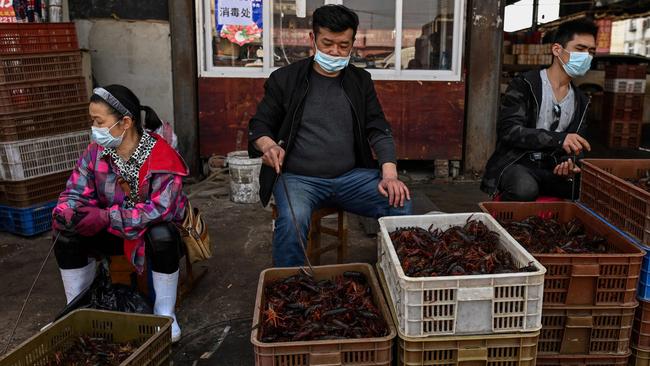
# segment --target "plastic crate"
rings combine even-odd
[[[635,347],[631,347],[632,353],[629,360],[628,366],[650,366],[650,350]]]
[[[603,120],[643,122],[644,94],[618,93],[613,93],[605,92],[603,100]]]
[[[577,254],[545,254],[531,253],[546,269],[544,291],[544,306],[587,305],[630,305],[636,303],[636,292],[644,253],[623,235],[575,203],[569,202],[540,203],[526,202],[484,202],[479,205],[483,211],[490,214],[500,221],[519,221],[531,216],[535,216],[541,213],[552,213],[552,217],[560,223],[565,223],[575,218],[583,222],[587,233],[599,235],[607,239],[609,248],[617,253]]]
[[[614,226],[624,231],[645,246],[650,245],[650,193],[624,180],[627,179],[636,179],[645,175],[646,170],[650,170],[650,159],[583,159],[582,165],[580,201],[610,222]]]
[[[378,281],[372,268],[369,264],[358,264],[349,264],[321,266],[313,267],[315,279],[332,279],[346,271],[357,271],[363,273],[371,287],[374,302],[380,310],[389,327],[390,334],[384,337],[357,339],[323,340],[313,341],[265,343],[259,340],[258,327],[254,327],[250,337],[255,353],[255,366],[277,366],[281,365],[302,366],[329,365],[347,365],[351,366],[372,365],[391,365],[392,359],[392,346],[396,331]],[[298,273],[301,268],[274,268],[265,270],[260,274],[254,311],[253,324],[257,324],[261,321],[264,301],[264,286],[270,281],[288,277]]]
[[[82,309],[74,311],[60,319],[44,330],[24,342],[17,348],[0,360],[0,366],[46,365],[50,362],[55,362],[54,356],[56,352],[64,352],[69,349],[80,336],[99,337],[106,339],[110,342],[120,343],[133,342],[140,345],[130,357],[120,364],[120,366],[148,366],[169,365],[171,360],[171,329],[172,319],[168,317],[97,310]]]
[[[596,354],[624,355],[629,353],[630,340],[635,311],[637,304],[631,306],[605,307],[587,307],[543,308],[542,327],[539,339],[538,349],[539,355]]]
[[[414,365],[435,365],[454,366],[473,365],[477,364],[484,365],[534,366],[536,357],[539,331],[513,334],[505,334],[470,336],[415,338],[406,337],[398,328],[397,364],[401,366]],[[379,265],[377,265],[378,276],[387,299],[393,321],[397,323],[397,315],[388,288],[384,274]]]
[[[82,71],[82,60],[80,51],[73,51],[73,52],[42,54],[28,54],[0,55],[0,83],[9,83],[33,81],[39,81],[49,79],[56,79],[64,77],[79,76],[83,76]]]
[[[73,169],[82,152],[86,149],[90,142],[90,131],[82,131],[41,138],[26,140],[10,143],[0,143],[0,178],[11,181],[17,181],[34,178],[65,171],[69,171]]]
[[[49,110],[87,102],[86,84],[83,77],[70,77],[60,79],[0,85],[0,114],[15,113],[20,111]]]
[[[636,149],[640,146],[641,138],[641,132],[639,128],[639,132],[635,134],[609,134],[607,141],[607,147],[613,149]]]
[[[41,53],[71,51],[79,49],[74,23],[8,23],[4,24],[0,24],[0,55],[16,54]]]
[[[632,136],[639,136],[640,138],[641,133],[641,129],[642,123],[634,121],[633,122],[621,121],[609,121],[609,136],[621,136],[625,135]]]
[[[0,231],[3,231],[25,236],[31,236],[45,232],[51,229],[52,219],[52,211],[56,205],[57,201],[53,201],[44,203],[25,208],[18,208],[0,205]]]
[[[91,121],[88,112],[88,103],[81,103],[62,108],[20,112],[8,114],[0,114],[0,142],[8,142],[29,139],[54,135],[76,131],[90,129]]]
[[[617,356],[608,355],[606,356],[592,355],[582,355],[568,356],[570,355],[556,357],[542,356],[538,355],[537,362],[537,366],[627,366],[630,354]]]
[[[4,181],[0,181],[0,205],[5,205],[13,207],[25,207],[48,201],[55,200],[59,197],[60,193],[64,191],[67,181],[70,176],[70,172],[66,171],[50,175],[16,182]]]
[[[473,335],[482,334],[527,332],[539,330],[541,326],[541,317],[545,268],[531,255],[506,233],[490,215],[482,213],[473,214],[448,214],[413,216],[387,217],[379,219],[380,227],[378,250],[378,263],[386,277],[389,295],[395,302],[399,330],[408,337],[423,337],[445,335]],[[409,277],[405,275],[388,233],[398,228],[419,227],[426,229],[430,227],[445,229],[455,225],[463,225],[470,217],[484,222],[489,229],[499,233],[501,247],[511,253],[514,261],[521,268],[531,263],[539,269],[534,272],[457,276],[421,277]]]
[[[604,91],[614,93],[635,93],[644,94],[646,87],[646,79],[606,79],[604,85]]]
[[[644,300],[640,298],[638,307],[636,310],[632,334],[632,346],[635,347],[650,351],[650,302]]]
[[[617,65],[610,65],[606,66],[605,73],[605,79],[646,79],[646,71],[647,65],[643,64],[639,65],[634,65],[621,64]]]

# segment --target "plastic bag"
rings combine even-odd
[[[90,287],[81,293],[57,315],[56,320],[64,316],[74,310],[84,308],[115,311],[131,313],[152,314],[153,310],[151,303],[142,293],[130,286],[119,284],[112,284],[108,268],[108,261],[104,260],[99,264],[98,273]]]

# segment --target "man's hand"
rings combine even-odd
[[[256,148],[263,153],[262,160],[263,158],[263,163],[275,169],[276,173],[280,175],[284,157],[285,159],[285,150],[268,136],[264,136],[255,141]]]
[[[410,192],[404,183],[399,180],[395,163],[384,163],[382,166],[382,179],[378,185],[378,190],[383,196],[388,197],[390,206],[399,207],[404,207],[404,199],[410,200]]]
[[[592,151],[590,145],[586,139],[575,133],[569,133],[565,138],[564,143],[563,141],[562,147],[568,155],[572,153],[577,155],[581,153],[584,148],[588,151]]]
[[[581,169],[574,164],[570,158],[569,160],[568,160],[557,165],[554,169],[554,174],[560,176],[564,177],[568,177],[581,172]]]

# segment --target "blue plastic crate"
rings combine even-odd
[[[58,201],[51,201],[25,208],[17,208],[6,206],[0,206],[0,231],[4,231],[25,236],[30,236],[42,233],[51,229],[52,217],[52,211]]]

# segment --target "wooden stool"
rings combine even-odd
[[[348,233],[347,222],[347,218],[343,209],[333,207],[317,209],[312,213],[310,227],[307,239],[307,254],[310,262],[314,265],[320,265],[320,254],[336,249],[337,251],[337,263],[343,263],[347,255],[347,239]],[[331,228],[322,226],[321,221],[323,217],[337,213],[337,228]],[[321,234],[333,236],[337,238],[337,242],[321,248]],[[278,216],[276,204],[272,204],[272,218],[275,220]],[[293,222],[290,223],[293,227]]]

